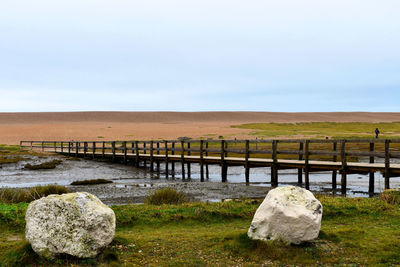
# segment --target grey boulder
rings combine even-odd
[[[34,201],[29,204],[25,217],[26,221],[26,238],[30,243],[34,251],[41,256],[48,258],[54,258],[59,255],[66,254],[81,258],[86,258],[95,257],[98,253],[112,242],[115,232],[116,219],[113,210],[104,204],[94,195],[84,192],[59,195],[51,195]]]

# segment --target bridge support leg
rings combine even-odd
[[[341,193],[342,195],[346,195],[347,189],[347,175],[346,170],[342,170],[341,181]]]
[[[222,164],[221,167],[221,179],[222,177],[221,181],[223,182],[227,182],[227,176],[228,166],[226,164]]]
[[[332,190],[334,194],[336,193],[337,185],[337,172],[338,171],[334,170],[332,172]]]
[[[248,164],[246,164],[245,169],[245,177],[246,185],[249,185],[250,181],[250,166],[249,168]]]
[[[310,189],[309,176],[309,167],[306,166],[304,170],[305,170],[305,187],[308,191]]]
[[[372,196],[373,196],[374,192],[374,188],[375,178],[374,172],[370,172],[369,175],[369,195]]]
[[[302,175],[303,169],[302,168],[298,168],[298,184],[300,187],[303,183]]]
[[[278,186],[278,171],[277,167],[273,166],[272,168],[271,166],[271,186],[274,188]]]
[[[189,180],[191,177],[191,164],[189,163],[187,163],[187,174]]]
[[[182,180],[185,180],[185,164],[183,160],[181,164],[182,166]]]

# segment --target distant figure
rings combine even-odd
[[[376,138],[378,138],[378,136],[380,132],[378,128],[375,129]]]

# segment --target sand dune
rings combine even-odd
[[[400,121],[400,113],[341,112],[286,113],[278,112],[46,112],[42,113],[0,113],[0,144],[18,144],[20,140],[122,140],[145,139],[174,139],[182,136],[199,137],[211,134],[242,138],[247,136],[250,130],[231,128],[230,125],[253,122],[276,122],[280,123],[309,122],[387,122]]]

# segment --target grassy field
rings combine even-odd
[[[96,259],[79,260],[70,258],[64,258],[51,262],[38,258],[24,239],[24,214],[28,204],[0,204],[0,266],[86,266],[90,265],[105,266],[255,266],[268,265],[276,266],[297,265],[342,265],[347,264],[351,266],[364,265],[383,266],[394,265],[400,263],[400,209],[398,204],[388,204],[384,201],[376,198],[337,198],[318,196],[324,207],[321,232],[319,239],[313,242],[297,246],[274,242],[263,243],[249,240],[246,233],[254,213],[260,203],[253,200],[234,201],[221,203],[189,203],[177,205],[135,205],[113,206],[117,219],[116,237],[111,246]]]
[[[306,138],[323,138],[328,137],[332,139],[371,138],[375,138],[375,128],[379,128],[381,133],[380,138],[400,138],[400,122],[386,123],[361,123],[357,122],[345,123],[323,122],[313,122],[311,123],[254,123],[238,125],[233,125],[234,128],[251,129],[255,130],[249,134],[254,135],[260,138]]]

